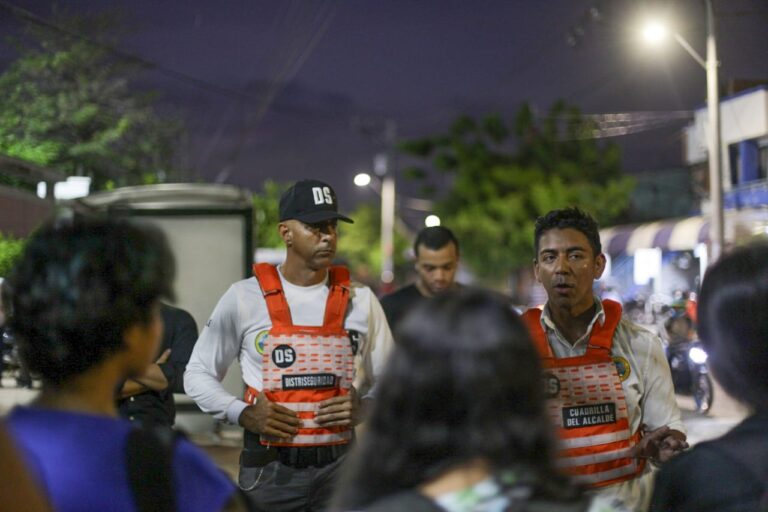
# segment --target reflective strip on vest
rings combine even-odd
[[[634,478],[643,471],[645,460],[632,458],[632,453],[640,438],[639,432],[633,435],[630,429],[626,402],[622,385],[611,356],[612,338],[621,316],[621,305],[612,301],[604,301],[605,320],[603,324],[595,322],[589,338],[586,353],[580,356],[559,359],[554,356],[541,321],[541,309],[528,310],[523,317],[541,358],[547,389],[551,391],[547,410],[553,422],[558,428],[560,453],[557,465],[575,478],[577,482],[594,487],[610,485]]]
[[[318,409],[318,402],[307,402],[303,403],[297,402],[276,402],[280,405],[293,410],[297,412],[309,412],[316,413]]]
[[[568,439],[560,439],[558,445],[563,449],[584,447],[593,445],[594,444],[605,444],[613,442],[627,440],[631,437],[628,430],[627,431],[591,436],[587,438],[583,437],[579,437]]]
[[[622,448],[622,449],[604,452],[598,454],[578,456],[565,458],[559,458],[556,462],[557,467],[566,468],[576,466],[582,466],[592,464],[596,464],[618,459],[623,458],[628,458],[632,456],[632,448]]]
[[[573,475],[573,479],[578,483],[594,487],[600,487],[622,482],[634,478],[636,473],[642,471],[643,465],[629,464],[614,469],[586,474]]]

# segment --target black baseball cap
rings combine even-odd
[[[330,185],[320,180],[299,180],[281,196],[279,207],[280,222],[293,219],[310,224],[335,219],[350,223],[354,223],[351,219],[338,213],[338,206],[336,194]]]

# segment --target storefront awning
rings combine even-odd
[[[709,244],[710,238],[710,219],[704,216],[693,216],[688,218],[673,219],[636,225],[627,225],[605,228],[600,231],[603,252],[613,257],[624,254],[632,256],[638,249],[657,248],[668,251],[694,250],[699,243]],[[759,208],[727,209],[724,215],[724,232],[726,244],[739,244],[747,242],[756,236],[768,236],[768,206]]]
[[[635,225],[618,226],[604,229],[600,231],[602,245],[604,252],[612,256],[616,256],[622,254],[633,255],[636,250],[644,248],[658,248],[669,251],[693,250],[699,243],[709,243],[709,220],[700,216]]]

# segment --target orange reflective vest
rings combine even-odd
[[[297,434],[288,441],[268,436],[261,435],[261,444],[275,446],[309,446],[343,444],[351,440],[351,431],[348,426],[321,427],[314,420],[319,402],[334,397],[349,394],[354,376],[354,353],[349,335],[344,328],[344,320],[349,298],[350,275],[346,267],[334,266],[329,268],[329,293],[326,303],[323,326],[298,326],[293,324],[289,308],[276,267],[263,263],[254,265],[253,270],[262,290],[271,320],[272,326],[264,342],[263,363],[263,392],[267,399],[296,411],[302,423]],[[259,391],[249,386],[244,396],[247,403],[253,403]]]
[[[644,460],[632,457],[633,449],[640,439],[640,432],[631,432],[623,387],[611,354],[613,335],[621,317],[621,304],[605,299],[603,306],[605,313],[605,323],[595,322],[584,355],[565,358],[555,358],[540,320],[541,309],[530,309],[522,315],[542,360],[548,404],[548,412],[558,431],[560,442],[558,465],[578,482],[593,487],[605,486],[636,478],[644,469]]]

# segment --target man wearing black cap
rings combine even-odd
[[[367,398],[392,346],[392,338],[382,308],[370,288],[350,282],[347,268],[332,265],[336,250],[338,220],[353,222],[339,213],[336,196],[330,185],[316,180],[301,180],[281,196],[279,231],[287,250],[285,262],[278,266],[255,264],[254,277],[233,284],[220,300],[199,338],[185,373],[185,390],[204,411],[245,428],[239,482],[259,511],[324,510],[330,496],[335,475],[353,436],[352,428],[360,421],[361,401]],[[232,396],[220,383],[234,358],[239,359],[247,390],[243,398]]]

